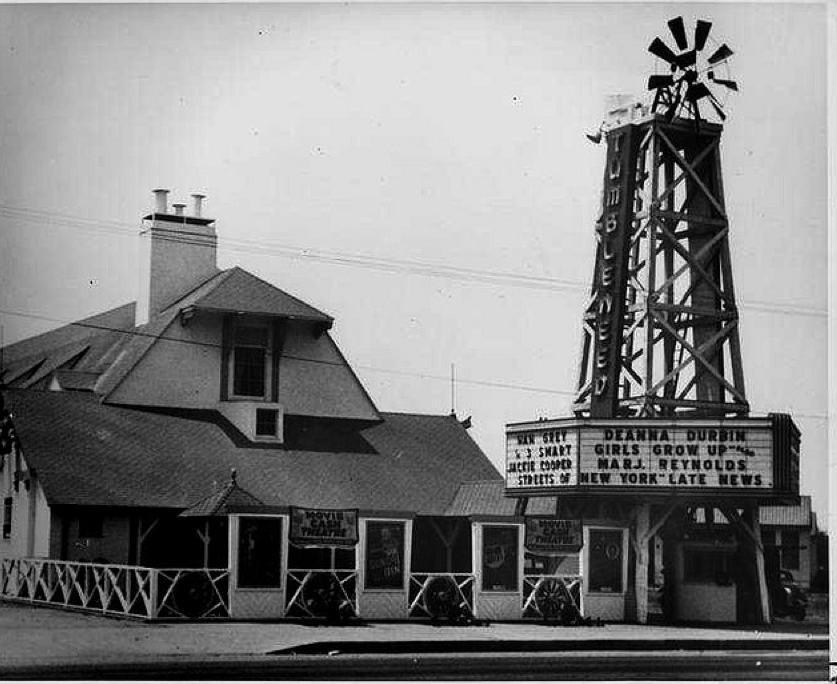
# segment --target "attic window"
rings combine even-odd
[[[235,330],[232,354],[232,395],[237,397],[258,398],[263,398],[267,397],[269,370],[269,353],[271,338],[270,329],[266,326],[238,325]]]
[[[256,436],[267,437],[276,437],[278,429],[278,410],[274,409],[256,409],[256,428],[255,432]]]

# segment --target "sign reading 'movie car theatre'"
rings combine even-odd
[[[506,490],[522,493],[534,493],[600,490],[670,489],[726,491],[731,493],[754,492],[773,492],[794,494],[798,492],[798,467],[799,433],[788,416],[773,415],[767,418],[724,420],[577,419],[542,421],[507,426]]]

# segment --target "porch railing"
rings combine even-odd
[[[286,617],[344,619],[358,616],[357,584],[358,570],[288,570],[287,574]]]
[[[522,615],[525,618],[533,618],[563,622],[583,614],[582,599],[582,577],[578,575],[524,575]]]
[[[469,614],[474,613],[474,575],[469,573],[412,573],[410,577],[409,590],[409,610],[408,614],[410,618],[426,618],[437,619],[451,616],[464,610]]]
[[[228,584],[228,570],[200,569],[159,569],[137,566],[85,563],[26,558],[8,558],[0,560],[0,598],[5,599],[105,614],[152,619],[190,619],[210,617],[229,617]]]

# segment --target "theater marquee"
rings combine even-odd
[[[717,491],[792,494],[798,494],[798,467],[799,433],[789,416],[773,415],[769,417],[729,420],[613,419],[566,419],[507,425],[506,490],[514,494],[553,494],[557,492],[661,490]]]

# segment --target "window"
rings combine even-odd
[[[707,548],[686,548],[684,552],[683,562],[684,566],[684,581],[695,583],[712,583],[724,586],[732,584],[731,569],[731,553],[727,551]]]
[[[281,564],[282,520],[277,518],[242,517],[240,521],[239,534],[238,575],[238,588],[276,588],[281,586]]]
[[[404,549],[405,527],[403,522],[368,521],[366,530],[365,587],[369,589],[402,589],[404,584]]]
[[[288,568],[294,570],[354,570],[356,566],[356,548],[302,547],[290,544],[288,554]]]
[[[12,498],[7,496],[4,500],[3,511],[3,529],[2,533],[4,539],[8,539],[11,537],[12,521]]]
[[[267,396],[269,362],[270,332],[266,326],[237,325],[234,333],[232,355],[232,396],[247,397],[263,398]]]
[[[86,512],[79,515],[78,526],[78,536],[81,538],[98,538],[102,537],[103,521],[102,516],[96,513]]]
[[[518,591],[518,528],[507,526],[483,526],[482,568],[482,591]]]
[[[800,539],[798,530],[782,530],[781,567],[788,570],[798,570],[800,567]]]
[[[278,410],[274,409],[256,409],[256,436],[273,437],[277,437],[278,421]]]
[[[526,552],[524,555],[524,575],[553,575],[557,574],[570,575],[580,574],[580,553],[571,553],[552,556],[543,555]]]
[[[589,530],[589,591],[599,593],[621,593],[623,589],[623,531],[619,529],[594,529]]]

